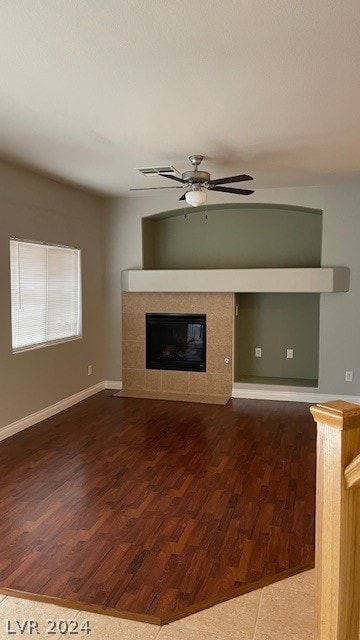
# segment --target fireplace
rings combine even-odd
[[[146,313],[146,369],[153,369],[206,372],[206,314],[158,314]]]

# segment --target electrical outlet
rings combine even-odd
[[[262,357],[262,349],[260,347],[256,347],[258,348],[255,348],[255,357],[260,358]]]
[[[345,374],[345,381],[350,382],[354,381],[353,380],[353,372],[351,371],[346,371]]]
[[[92,375],[93,371],[93,369],[92,365],[88,365],[87,370],[87,372],[88,376]]]
[[[293,357],[293,349],[289,348],[291,349],[287,349],[286,355],[288,359],[292,359]]]

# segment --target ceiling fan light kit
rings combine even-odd
[[[201,206],[206,203],[206,192],[199,187],[201,186],[194,184],[190,190],[185,193],[185,199],[188,204],[194,207]]]
[[[179,200],[185,200],[187,204],[195,207],[204,205],[206,202],[206,191],[211,190],[215,191],[243,195],[249,195],[255,192],[253,190],[233,188],[234,187],[221,186],[230,183],[247,181],[253,179],[250,175],[244,174],[211,180],[210,173],[203,171],[199,171],[198,167],[204,158],[202,155],[196,154],[188,157],[193,167],[193,171],[187,171],[181,174],[181,178],[173,175],[159,171],[158,175],[162,176],[182,184],[188,190],[181,196]],[[167,187],[154,187],[152,189],[163,189]],[[133,190],[147,190],[142,188],[140,189],[130,189]]]

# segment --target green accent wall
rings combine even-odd
[[[300,381],[311,380],[316,387],[318,378],[319,342],[319,316],[320,294],[267,293],[253,294],[237,293],[234,297],[238,315],[235,315],[234,381],[257,382],[251,377],[279,379],[296,379]],[[286,354],[287,348],[295,350],[293,359],[287,359]],[[262,358],[255,357],[255,347],[262,348]]]
[[[321,252],[322,216],[319,210],[276,205],[237,205],[236,207],[212,208],[207,210],[207,220],[205,209],[187,211],[186,219],[183,212],[177,211],[143,219],[143,268],[158,269],[255,268],[320,266]]]

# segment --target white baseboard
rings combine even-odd
[[[266,390],[256,389],[244,389],[232,388],[232,398],[256,399],[273,400],[313,403],[322,403],[337,400],[344,400],[351,403],[360,404],[360,397],[337,394],[338,395],[295,391]]]
[[[105,381],[105,389],[111,389],[120,390],[123,388],[122,381]]]
[[[105,382],[100,382],[60,401],[39,411],[27,416],[1,428],[0,429],[0,440],[7,438],[31,426],[68,408],[93,395],[105,389]]]
[[[104,381],[87,388],[54,404],[5,426],[0,429],[0,441],[9,437],[68,408],[93,395],[105,389],[111,389],[122,390],[122,381]],[[338,399],[347,401],[356,404],[360,404],[360,397],[356,396],[338,395],[293,391],[268,390],[252,389],[243,389],[233,388],[232,393],[232,397],[236,398],[277,400],[314,403],[325,402]]]

